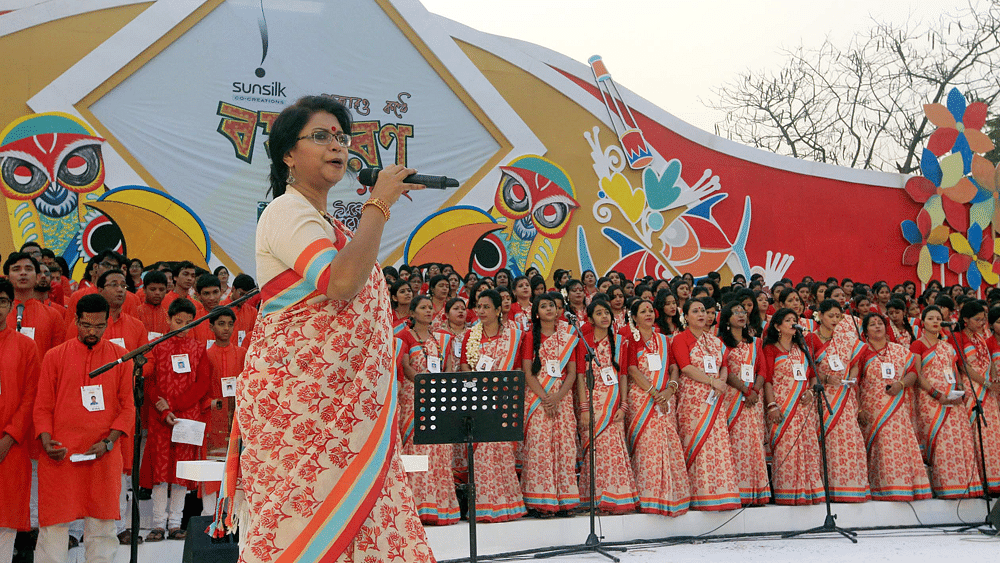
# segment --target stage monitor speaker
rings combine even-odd
[[[238,541],[236,535],[229,535],[220,539],[212,538],[205,532],[213,520],[213,516],[193,516],[189,520],[182,559],[182,563],[236,563],[238,559]]]
[[[997,502],[992,509],[987,517],[987,521],[995,530],[1000,531],[1000,502]]]

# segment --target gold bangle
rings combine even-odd
[[[371,197],[363,204],[362,208],[362,212],[370,205],[378,209],[383,215],[386,221],[388,221],[391,215],[388,205],[382,200],[376,197]]]

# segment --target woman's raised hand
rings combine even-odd
[[[404,193],[411,190],[420,190],[425,189],[425,186],[418,184],[407,184],[402,181],[407,177],[416,173],[415,169],[407,168],[400,164],[395,164],[382,169],[379,173],[376,183],[371,189],[371,196],[380,199],[391,207],[399,198]]]

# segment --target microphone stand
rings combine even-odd
[[[971,371],[967,364],[964,353],[957,340],[956,327],[950,330],[952,342],[968,381],[967,393],[971,394],[975,404],[972,409],[976,422],[979,448],[980,466],[982,473],[983,498],[986,503],[987,518],[983,524],[965,526],[958,531],[966,531],[972,529],[978,529],[984,525],[989,526],[990,502],[988,479],[983,437],[983,427],[987,425],[984,415],[983,405],[975,391],[974,383],[971,377]],[[996,535],[996,532],[991,533],[983,531],[983,534]],[[984,386],[988,385],[984,381]]]
[[[147,362],[145,355],[157,345],[209,319],[222,306],[218,306],[204,316],[194,320],[183,327],[163,335],[155,340],[137,348],[127,353],[119,359],[104,365],[88,373],[91,379],[131,359],[133,363],[133,396],[136,415],[133,436],[133,453],[131,481],[132,491],[131,514],[130,563],[138,563],[139,513],[138,499],[141,445],[141,410],[144,400],[144,382],[143,367]],[[231,303],[228,306],[241,304],[258,293],[260,289],[256,288]]]
[[[797,344],[804,353],[807,360],[807,367],[811,367],[818,380],[813,386],[820,427],[819,431],[822,466],[822,472],[826,510],[826,517],[823,525],[806,530],[786,533],[781,538],[789,538],[805,534],[829,532],[838,532],[853,543],[857,543],[857,533],[851,530],[842,528],[835,524],[836,515],[832,514],[830,494],[824,409],[824,403],[827,411],[832,416],[832,410],[825,392],[824,385],[820,382],[817,368],[809,350],[809,347],[805,345],[801,329],[796,327],[798,340]]]
[[[589,552],[598,553],[615,562],[619,563],[620,559],[612,555],[608,551],[627,552],[625,547],[614,547],[603,545],[595,531],[595,508],[596,492],[595,473],[596,463],[593,395],[595,383],[593,371],[593,365],[596,360],[596,354],[580,331],[579,322],[575,315],[570,317],[574,324],[586,349],[586,359],[587,365],[585,382],[588,390],[589,412],[589,448],[590,482],[589,516],[590,532],[584,544],[547,552],[535,554],[535,558],[545,558],[576,553]],[[613,335],[609,327],[608,337],[613,339]]]

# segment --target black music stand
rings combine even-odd
[[[474,459],[474,444],[478,442],[515,442],[524,440],[524,401],[525,375],[523,371],[499,371],[495,372],[463,372],[416,375],[414,383],[414,444],[467,444],[469,479],[467,486],[470,544],[470,562],[475,563],[477,559],[476,532],[476,501]]]

